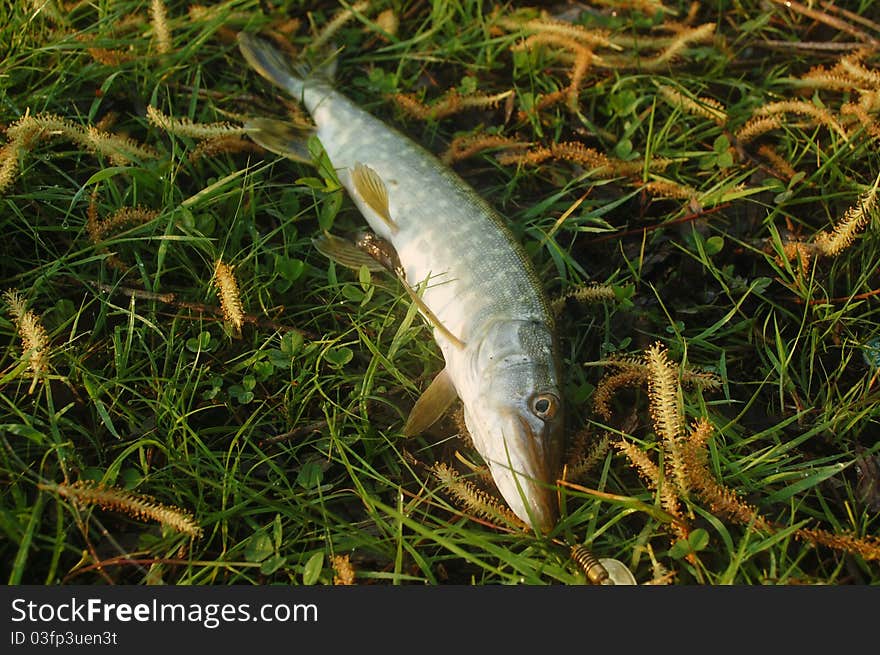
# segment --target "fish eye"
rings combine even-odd
[[[559,401],[553,394],[545,393],[536,395],[532,398],[531,405],[531,409],[535,415],[544,420],[551,420],[555,415],[559,406]]]

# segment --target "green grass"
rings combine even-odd
[[[0,123],[47,111],[86,127],[115,114],[110,130],[155,148],[157,157],[119,165],[66,139],[42,139],[19,157],[20,171],[0,196],[0,286],[19,289],[47,329],[51,343],[50,373],[33,388],[12,316],[0,314],[0,570],[8,583],[332,584],[332,555],[350,555],[360,584],[583,583],[565,544],[587,543],[598,556],[619,558],[645,583],[657,574],[652,558],[680,584],[877,584],[877,562],[794,538],[796,527],[877,536],[880,393],[878,300],[880,247],[871,224],[852,246],[804,271],[776,257],[791,230],[805,238],[832,226],[872,184],[880,168],[876,139],[853,123],[848,140],[800,115],[735,152],[735,131],[766,103],[796,97],[836,111],[857,92],[807,89],[797,79],[815,65],[833,66],[844,51],[797,48],[798,41],[849,42],[856,38],[776,5],[755,1],[705,3],[693,24],[716,23],[714,41],[693,44],[660,70],[595,65],[587,72],[574,113],[562,102],[522,118],[517,112],[568,83],[569,64],[548,50],[510,52],[525,34],[496,27],[512,7],[473,0],[375,0],[375,9],[340,28],[338,85],[356,101],[439,154],[456,135],[489,131],[545,145],[573,140],[619,159],[669,158],[662,178],[696,189],[695,201],[655,198],[640,189],[655,173],[606,178],[575,162],[550,160],[538,166],[501,165],[491,150],[454,165],[507,218],[553,297],[590,281],[614,285],[619,302],[566,307],[558,322],[569,433],[622,434],[656,458],[660,450],[643,389],[623,390],[607,425],[592,412],[591,397],[604,369],[590,364],[613,354],[638,354],[659,339],[674,361],[717,372],[724,380],[719,392],[684,391],[687,422],[706,415],[715,427],[708,464],[715,476],[778,527],[772,534],[732,521],[691,494],[685,506],[695,539],[677,544],[656,494],[613,448],[578,484],[606,495],[564,489],[561,523],[550,537],[513,533],[475,521],[440,489],[426,467],[475,455],[450,420],[415,440],[402,439],[406,413],[443,361],[429,331],[394,280],[337,269],[311,247],[320,228],[355,231],[364,221],[325,171],[256,153],[224,154],[189,163],[193,140],[169,135],[146,121],[146,106],[202,123],[284,112],[272,89],[248,69],[229,35],[278,27],[288,16],[303,19],[291,40],[299,48],[340,9],[332,1],[220,2],[204,15],[187,16],[188,2],[167,2],[173,50],[159,54],[146,1],[76,3],[53,18],[55,3],[19,2],[0,8]],[[39,485],[89,479],[143,493],[191,512],[205,532],[198,540],[119,513],[77,506]],[[501,106],[424,122],[405,115],[388,94],[411,93],[430,101],[474,83],[485,93],[516,92],[511,116]],[[613,12],[599,4],[574,19],[620,36],[653,36],[662,20],[685,19],[689,2],[668,2],[673,15]],[[235,335],[214,311],[213,265],[218,258],[234,265],[246,313],[259,319]],[[86,223],[93,190],[99,218],[128,205],[158,210],[155,218],[90,242]],[[729,117],[725,126],[684,111],[659,96],[658,84],[721,102]],[[756,149],[769,144],[799,173],[792,181],[777,178]],[[385,38],[371,19],[388,8],[401,20],[395,37]],[[97,62],[88,48],[105,48],[136,56],[115,66]],[[854,13],[879,21],[870,1],[849,2]],[[869,53],[862,63],[878,75],[880,57]],[[125,271],[107,265],[111,251],[126,265]],[[880,39],[871,26],[847,19],[850,24]],[[633,53],[596,49],[602,57]],[[564,223],[558,219],[583,197]],[[172,292],[177,304],[157,299]]]

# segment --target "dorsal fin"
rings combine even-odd
[[[357,162],[351,172],[351,177],[355,190],[368,207],[374,211],[389,227],[394,234],[400,229],[390,214],[387,187],[376,171],[364,164]]]

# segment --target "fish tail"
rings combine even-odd
[[[238,43],[240,51],[251,66],[262,76],[295,97],[301,97],[306,79],[318,78],[326,82],[332,82],[336,67],[336,55],[332,53],[319,62],[312,63],[313,55],[292,61],[284,54],[268,42],[248,32],[238,32]]]
[[[295,72],[291,61],[276,48],[264,40],[250,33],[244,32],[238,32],[238,43],[240,51],[250,65],[262,76],[274,84],[284,89],[293,96],[297,97],[302,94],[304,82],[304,76]]]

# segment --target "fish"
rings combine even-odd
[[[327,66],[307,68],[302,59],[294,60],[254,33],[239,32],[237,45],[252,69],[302,103],[315,123],[312,129],[343,185],[373,232],[355,244],[332,235],[316,241],[318,249],[353,267],[376,261],[397,275],[431,329],[446,364],[415,403],[402,430],[405,437],[422,433],[442,417],[457,398],[462,402],[465,425],[477,452],[483,458],[504,501],[518,518],[544,534],[552,530],[558,521],[559,509],[556,484],[560,469],[564,414],[554,317],[532,263],[501,216],[469,184],[422,146],[366,111],[335,88]],[[256,118],[245,125],[253,139],[271,151],[308,162],[307,134],[274,119]]]

